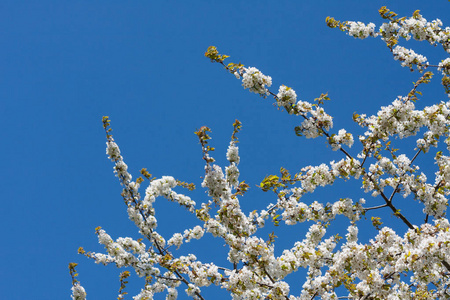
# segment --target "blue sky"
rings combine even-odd
[[[335,132],[344,127],[355,134],[362,133],[351,121],[352,112],[374,114],[381,105],[387,105],[399,95],[406,95],[419,75],[399,66],[380,39],[357,40],[325,25],[325,18],[332,15],[335,19],[382,23],[377,11],[383,4],[401,15],[410,15],[418,8],[428,20],[438,18],[450,26],[450,3],[445,1],[137,1],[4,1],[0,3],[1,66],[0,71],[0,119],[4,175],[2,179],[3,203],[0,221],[3,241],[0,251],[0,287],[3,299],[69,299],[71,282],[67,267],[69,262],[78,262],[79,279],[87,291],[89,299],[111,299],[117,296],[119,271],[112,266],[100,266],[76,253],[79,246],[91,251],[101,251],[93,229],[100,225],[114,238],[125,236],[139,237],[133,224],[129,221],[120,195],[121,187],[112,172],[112,164],[105,155],[105,137],[100,118],[106,114],[112,119],[113,134],[135,179],[143,166],[156,176],[171,175],[183,181],[194,182],[199,189],[189,195],[198,203],[208,200],[200,185],[204,167],[195,130],[205,125],[211,128],[216,159],[224,166],[233,120],[238,119],[244,124],[240,134],[241,176],[252,187],[241,203],[246,211],[265,208],[275,197],[257,190],[256,186],[266,175],[277,173],[281,165],[295,173],[303,166],[341,159],[341,154],[328,149],[324,139],[308,140],[295,136],[293,128],[301,121],[273,108],[273,99],[264,99],[243,89],[239,81],[203,56],[208,46],[214,45],[232,61],[259,68],[264,74],[272,76],[274,93],[282,83],[295,89],[299,99],[311,101],[327,91],[332,100],[325,109],[334,116]],[[197,224],[190,215],[162,199],[156,209],[161,209],[159,231],[169,238],[172,233]],[[339,184],[335,189],[322,189],[307,200],[334,201],[344,196],[371,198],[354,185]],[[205,243],[191,243],[179,253],[197,252],[202,261],[214,260],[217,253],[227,253],[221,242],[208,238]],[[425,96],[416,106],[421,107],[446,99],[436,76],[436,81],[421,89]],[[434,64],[447,57],[442,49],[412,42],[402,45],[414,47]],[[281,246],[303,237],[305,225],[279,233]],[[129,291],[132,296],[138,293],[141,282],[132,277]],[[386,222],[400,231],[405,227],[387,213]]]

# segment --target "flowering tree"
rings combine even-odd
[[[152,299],[158,293],[166,293],[166,299],[176,299],[180,289],[193,299],[204,299],[202,289],[214,285],[226,289],[234,299],[450,299],[450,226],[446,213],[450,191],[450,157],[445,155],[450,149],[450,102],[442,102],[417,109],[414,102],[420,97],[419,86],[430,82],[434,74],[427,70],[437,69],[446,94],[450,97],[450,57],[433,65],[423,56],[399,45],[399,41],[413,39],[441,45],[450,55],[450,27],[445,28],[439,19],[429,22],[417,11],[410,17],[399,17],[384,6],[378,11],[385,22],[376,30],[374,24],[348,21],[343,22],[327,17],[328,27],[337,28],[356,38],[380,38],[400,63],[418,73],[418,79],[406,95],[397,97],[389,106],[381,107],[376,116],[354,114],[353,121],[366,131],[358,137],[362,150],[355,154],[350,149],[354,143],[354,136],[343,128],[333,134],[333,119],[322,106],[330,98],[324,93],[313,102],[297,100],[297,95],[293,88],[281,85],[277,93],[270,90],[272,79],[254,67],[246,67],[239,63],[223,63],[228,56],[220,54],[214,46],[209,47],[205,56],[239,78],[244,88],[263,97],[274,97],[277,108],[300,118],[303,122],[294,130],[298,136],[326,139],[332,150],[342,152],[342,159],[317,166],[306,166],[294,175],[282,167],[279,175],[269,175],[261,181],[260,189],[275,193],[274,202],[265,210],[246,213],[241,209],[239,200],[250,187],[239,179],[238,133],[242,124],[236,119],[226,157],[229,163],[224,169],[216,164],[211,154],[214,149],[209,144],[211,130],[205,126],[195,131],[200,142],[205,163],[205,173],[202,187],[206,188],[210,201],[198,204],[189,197],[174,190],[178,186],[192,190],[195,186],[168,176],[154,178],[145,169],[141,169],[142,176],[133,181],[119,149],[112,136],[108,117],[102,118],[107,140],[107,154],[114,163],[114,171],[124,188],[122,194],[130,218],[137,226],[144,239],[119,238],[114,241],[100,226],[96,231],[100,243],[105,246],[106,253],[85,252],[81,247],[78,252],[104,265],[113,263],[120,268],[132,268],[140,276],[146,278],[145,286],[134,300]],[[166,239],[157,230],[157,215],[153,205],[157,197],[163,197],[182,206],[202,224]],[[208,233],[227,244],[229,266],[199,261],[195,255],[177,256],[177,250],[192,239],[200,239]],[[336,180],[356,179],[370,198],[355,200],[344,198],[332,203],[303,203],[301,197],[313,192],[320,186],[332,185]],[[258,237],[256,232],[267,225],[268,219],[276,225],[283,222],[288,226],[306,222],[311,226],[302,241],[293,241],[293,246],[277,257],[274,252],[275,235],[270,235],[268,241]],[[402,213],[399,201],[400,196],[418,201],[423,208],[423,224],[415,224]],[[418,156],[432,153],[437,168],[433,178],[428,178],[415,162]],[[391,212],[408,229],[403,236],[382,224],[380,214],[386,211]],[[307,273],[300,295],[290,293],[289,274],[305,268]],[[326,233],[338,215],[348,218],[350,223],[344,238]],[[416,137],[415,155],[410,156],[393,147],[391,140]],[[358,240],[359,224],[367,222],[369,210],[371,222],[378,232],[366,244]],[[76,278],[75,262],[68,265],[72,276],[72,299],[85,299],[87,294]],[[129,270],[120,274],[119,300],[124,297]],[[374,197],[382,199],[383,205],[370,205]],[[139,192],[141,185],[148,180],[148,185],[143,196]]]

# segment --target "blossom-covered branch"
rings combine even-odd
[[[134,181],[112,136],[108,116],[102,120],[107,136],[107,154],[114,164],[114,171],[124,188],[122,194],[129,216],[149,244],[127,237],[114,240],[100,227],[96,229],[99,241],[106,249],[106,253],[87,252],[80,247],[80,253],[100,263],[132,268],[138,276],[146,277],[145,286],[134,300],[152,299],[157,293],[166,292],[166,299],[177,299],[179,286],[183,285],[187,295],[195,299],[204,299],[200,289],[212,285],[226,289],[234,299],[287,299],[291,300],[322,299],[448,299],[450,295],[450,224],[446,215],[450,188],[450,102],[441,102],[418,109],[415,104],[422,97],[418,87],[431,81],[433,73],[424,70],[434,67],[441,73],[445,93],[450,95],[450,58],[431,66],[423,55],[399,45],[400,38],[427,41],[432,45],[439,44],[450,54],[450,30],[439,19],[429,22],[416,11],[411,18],[401,17],[383,6],[379,12],[385,21],[376,32],[375,24],[349,21],[341,22],[329,17],[326,21],[329,27],[336,27],[356,38],[380,37],[400,64],[422,74],[406,96],[398,96],[374,115],[354,114],[353,121],[364,130],[357,138],[361,150],[356,153],[354,135],[343,128],[333,134],[333,116],[324,110],[325,102],[331,99],[325,93],[312,101],[298,100],[298,93],[292,88],[281,84],[277,93],[270,90],[274,80],[256,68],[234,63],[223,63],[228,56],[219,53],[216,47],[210,46],[204,56],[221,65],[241,81],[244,88],[265,98],[273,97],[276,106],[302,121],[295,129],[296,135],[311,138],[324,137],[333,151],[340,151],[343,157],[339,160],[301,168],[295,175],[280,167],[281,176],[269,175],[259,184],[262,191],[273,191],[277,198],[264,209],[246,213],[239,202],[250,187],[240,178],[238,136],[243,124],[236,119],[226,155],[229,164],[223,168],[217,164],[212,154],[215,150],[211,143],[212,130],[205,125],[195,132],[199,140],[205,165],[202,185],[209,199],[199,205],[188,196],[175,191],[178,186],[192,190],[195,186],[168,176],[155,178],[142,168],[141,176]],[[159,197],[176,202],[198,221],[199,225],[174,234],[167,240],[156,231],[158,224],[154,204]],[[176,252],[185,243],[210,235],[223,241],[228,250],[227,258],[231,266],[219,266],[212,262],[202,262],[193,254],[176,256]],[[296,240],[279,254],[275,253],[276,236],[273,232],[266,241],[257,234],[269,218],[277,227],[282,222],[290,226],[308,222],[309,227],[303,239]],[[330,186],[340,180],[358,182],[363,191],[372,196],[356,200],[346,197],[304,203],[307,194],[311,194],[321,187]],[[414,199],[423,206],[424,224],[415,224],[400,208]],[[387,209],[407,227],[403,236],[383,225],[382,218],[376,213]],[[298,296],[291,293],[290,274],[306,269],[306,279]],[[432,154],[431,148],[437,148],[434,158],[437,168],[430,180],[428,168],[418,166],[416,158]],[[71,264],[72,299],[85,299],[87,294],[76,279],[75,264]],[[377,234],[363,243],[357,238],[368,215]],[[339,216],[346,217],[348,224],[344,238],[330,230]],[[415,138],[414,156],[409,157],[410,149],[396,149],[396,139]],[[119,298],[126,296],[124,291],[129,272],[120,275]],[[149,182],[142,199],[139,190],[145,177]],[[405,197],[405,201],[395,200],[396,194]]]

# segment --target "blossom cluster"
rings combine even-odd
[[[314,294],[326,296],[332,299],[338,299],[333,287],[343,284],[348,280],[358,282],[349,289],[351,297],[360,297],[366,295],[382,299],[409,299],[426,291],[430,297],[444,299],[448,298],[446,287],[449,282],[448,278],[442,276],[439,270],[443,269],[442,260],[449,260],[449,225],[447,219],[437,219],[434,226],[426,223],[420,228],[410,229],[403,238],[399,236],[391,229],[387,227],[382,228],[376,237],[366,245],[361,244],[357,242],[357,227],[352,225],[348,228],[347,241],[339,251],[331,256],[330,268],[324,274],[320,273],[313,276],[303,285],[302,299]],[[410,284],[406,283],[402,275],[412,271],[415,275],[410,278]],[[432,294],[426,286],[433,282],[437,288]],[[416,289],[415,293],[408,287],[413,285]]]
[[[349,26],[348,30],[348,34],[356,38],[364,39],[370,36],[373,36],[375,32],[375,24],[371,23],[370,23],[366,25],[365,24],[361,22],[356,22],[351,21],[347,22],[347,24]]]
[[[322,222],[328,222],[335,219],[339,215],[343,215],[353,222],[359,220],[364,210],[362,205],[366,201],[362,199],[355,203],[349,198],[344,198],[339,200],[334,203],[327,203],[325,206],[319,202],[315,201],[309,205],[303,202],[299,201],[297,197],[292,196],[285,200],[281,200],[277,203],[277,207],[283,210],[281,216],[287,225],[295,225],[295,224],[309,221]],[[295,191],[294,194],[299,191]]]
[[[341,148],[341,145],[346,145],[350,148],[351,148],[354,142],[353,136],[352,134],[347,132],[345,129],[338,130],[338,134],[334,134],[329,138],[329,142],[333,150],[335,151]]]
[[[406,18],[393,19],[388,23],[384,23],[380,27],[380,34],[385,41],[389,40],[393,37],[397,39],[401,37],[407,40],[412,38],[419,41],[428,41],[431,45],[441,44],[446,51],[450,53],[449,43],[450,27],[442,28],[443,24],[441,20],[437,19],[429,22],[418,13],[415,13],[412,17]]]
[[[295,104],[297,99],[297,95],[295,91],[291,88],[284,85],[280,86],[279,91],[277,95],[277,102],[279,106],[289,106]]]
[[[405,47],[400,46],[396,46],[393,50],[394,59],[400,61],[402,66],[405,67],[413,68],[413,66],[416,66],[418,70],[421,70],[427,67],[428,64],[427,59],[425,56],[415,53],[413,50],[404,48]]]
[[[237,166],[238,165],[240,160],[239,155],[238,148],[235,141],[231,141],[226,154],[227,159],[230,163],[230,165],[225,168],[226,176],[226,180],[228,184],[232,187],[238,187],[239,183],[238,179],[239,177],[239,170]]]
[[[115,162],[114,171],[119,178],[121,179],[121,184],[122,182],[126,184],[130,182],[132,178],[131,174],[128,173],[128,167],[124,161],[123,162],[123,158],[120,153],[120,150],[117,144],[115,143],[113,138],[112,137],[107,141],[107,145],[106,154],[107,154],[109,159]]]
[[[81,285],[77,283],[78,284],[73,285],[71,289],[72,291],[72,293],[71,298],[74,300],[85,300],[86,298],[86,294],[85,290]]]
[[[272,77],[264,75],[257,68],[251,67],[247,68],[241,67],[236,71],[233,72],[239,80],[242,76],[242,84],[244,88],[265,97],[269,95],[273,95],[279,107],[285,108],[288,113],[302,116],[306,119],[296,129],[297,134],[306,136],[308,138],[315,138],[321,136],[324,131],[330,130],[333,126],[332,117],[326,113],[323,107],[306,101],[300,100],[297,101],[297,94],[293,88],[282,85],[280,86],[277,94],[272,93],[268,88],[272,85]]]
[[[328,131],[333,127],[333,123],[332,116],[325,112],[324,107],[314,106],[309,112],[311,115],[311,117],[306,118],[296,129],[299,135],[303,135],[307,138],[317,138],[323,134],[324,130]]]
[[[242,76],[242,84],[245,89],[249,89],[250,92],[256,93],[262,96],[266,96],[270,94],[267,88],[272,85],[272,78],[261,73],[257,68],[253,67],[247,68],[241,68]]]
[[[389,22],[381,24],[377,33],[375,30],[375,26],[373,23],[365,24],[361,22],[348,21],[343,23],[340,27],[343,30],[347,31],[349,35],[357,38],[364,39],[370,36],[375,37],[380,36],[382,40],[386,42],[391,49],[395,60],[400,61],[402,66],[412,68],[415,66],[418,70],[422,70],[428,67],[428,63],[426,57],[415,52],[411,49],[407,49],[398,45],[393,48],[398,42],[399,38],[403,38],[406,40],[414,39],[420,41],[427,41],[432,45],[441,44],[446,52],[450,54],[450,27],[443,28],[442,20],[438,19],[429,22],[417,11],[410,17],[398,18],[388,17]],[[384,10],[381,8],[380,13]]]
[[[414,16],[400,21],[401,26],[398,33],[400,36],[408,40],[412,37],[414,39],[420,41],[427,41],[434,46],[437,42],[438,43],[442,44],[445,50],[450,53],[448,41],[450,34],[450,27],[442,28],[441,27],[443,24],[441,20],[437,19],[429,22],[419,14],[415,14]]]
[[[440,62],[438,66],[438,70],[442,71],[444,74],[449,75],[450,75],[450,58],[446,58],[446,59]]]

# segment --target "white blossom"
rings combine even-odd
[[[239,154],[239,150],[234,141],[231,141],[229,147],[228,147],[226,156],[228,161],[230,161],[230,163],[236,163],[236,165],[238,165],[240,160]]]
[[[258,69],[253,67],[243,68],[242,83],[243,87],[246,89],[248,88],[251,92],[259,94],[262,96],[266,96],[269,95],[269,90],[266,88],[271,86],[272,82],[272,78],[261,73]]]
[[[72,293],[71,298],[74,300],[85,300],[86,298],[86,294],[85,290],[80,284],[76,283],[72,288]]]
[[[366,25],[364,23],[360,22],[356,22],[350,21],[351,22],[347,22],[349,26],[348,34],[356,38],[364,39],[368,37],[369,36],[374,35],[375,24],[371,23],[370,23]]]
[[[412,49],[407,49],[401,46],[396,46],[393,50],[394,58],[395,60],[399,60],[400,61],[402,66],[405,67],[413,68],[413,66],[416,66],[418,70],[422,70],[424,67],[425,69],[428,64],[427,59],[425,56],[415,53]]]
[[[280,86],[279,91],[277,95],[277,101],[279,106],[289,106],[296,103],[297,95],[295,91],[291,88],[284,85]]]
[[[438,66],[438,70],[442,71],[443,74],[450,75],[450,58],[446,58],[446,59],[441,61]]]

